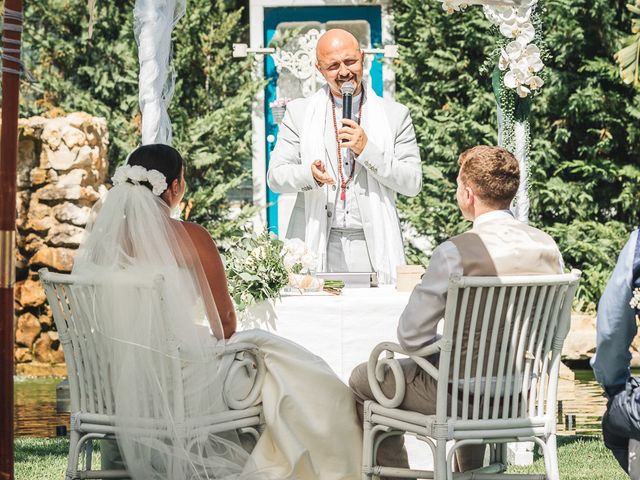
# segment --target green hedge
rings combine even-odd
[[[640,95],[620,81],[613,57],[630,28],[630,17],[623,2],[603,0],[541,0],[542,16],[546,42],[546,83],[533,105],[530,191],[531,201],[531,223],[547,231],[558,241],[568,267],[581,269],[585,273],[578,296],[585,306],[598,299],[620,251],[632,229],[639,222],[640,202],[640,125]],[[395,32],[401,55],[396,67],[398,99],[410,107],[423,159],[424,189],[416,199],[403,199],[403,216],[421,233],[439,242],[469,226],[461,217],[455,204],[455,180],[459,153],[475,144],[495,144],[497,140],[495,102],[491,90],[490,71],[494,67],[485,60],[495,53],[497,35],[478,7],[468,8],[465,12],[446,15],[437,1],[397,0],[394,4]],[[413,251],[413,261],[426,261],[425,253]]]
[[[246,40],[249,25],[241,2],[220,0],[189,0],[186,14],[177,25],[174,36],[176,87],[170,110],[174,131],[174,144],[188,162],[188,198],[191,210],[190,218],[207,226],[216,239],[227,245],[232,237],[238,235],[252,210],[248,207],[232,220],[228,219],[229,193],[247,181],[247,166],[251,164],[251,103],[258,84],[251,79],[251,63],[232,58],[232,43]],[[133,1],[95,1],[95,20],[90,38],[88,2],[84,0],[43,0],[36,2],[25,2],[24,60],[38,82],[31,84],[23,83],[20,115],[24,117],[37,114],[56,115],[78,110],[107,118],[110,135],[109,164],[111,171],[126,158],[127,153],[139,143],[138,70],[137,49],[133,33]]]

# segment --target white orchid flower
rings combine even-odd
[[[520,98],[526,98],[531,91],[530,89],[523,85],[518,85],[518,87],[516,88],[516,92]]]
[[[544,84],[544,82],[542,78],[536,75],[534,75],[529,78],[527,83],[530,89],[533,90],[537,90],[541,88]]]
[[[468,0],[442,0],[442,9],[449,14],[451,14],[457,11],[464,10],[469,5],[465,2]]]
[[[503,36],[516,39],[525,45],[532,41],[535,35],[535,30],[530,21],[519,22],[518,19],[514,19],[500,24],[499,29]]]
[[[520,62],[517,64],[511,64],[511,70],[505,74],[504,83],[508,88],[515,89],[517,94],[522,98],[526,97],[531,91],[527,85],[531,77],[528,73],[525,62]]]
[[[533,44],[529,44],[525,49],[523,53],[527,60],[531,73],[539,72],[544,66],[540,56],[540,51],[538,47]]]

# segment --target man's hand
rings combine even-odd
[[[334,185],[335,181],[326,171],[324,163],[320,160],[316,160],[311,164],[311,168],[312,174],[317,183],[321,185],[323,184]]]
[[[355,121],[348,119],[342,119],[342,121],[345,126],[338,131],[338,136],[339,140],[346,139],[346,143],[341,143],[342,147],[350,148],[358,157],[362,152],[367,144],[368,138],[361,126]]]

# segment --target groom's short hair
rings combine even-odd
[[[459,160],[461,181],[472,189],[479,198],[488,205],[495,208],[507,208],[517,192],[520,181],[520,170],[518,162],[512,153],[501,147],[479,145],[467,150],[460,155]]]

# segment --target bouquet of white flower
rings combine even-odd
[[[314,276],[317,259],[316,255],[310,251],[306,244],[301,239],[289,239],[284,241],[284,246],[282,250],[283,262],[285,268],[289,273],[289,286],[292,287],[309,291],[318,291],[323,289],[323,281]]]
[[[226,270],[230,293],[236,306],[241,323],[247,328],[251,327],[274,326],[276,317],[272,302],[280,297],[281,289],[288,284],[288,271],[284,268],[282,255],[283,243],[267,231],[258,236],[246,236],[239,240],[232,250],[225,256],[226,264]]]

